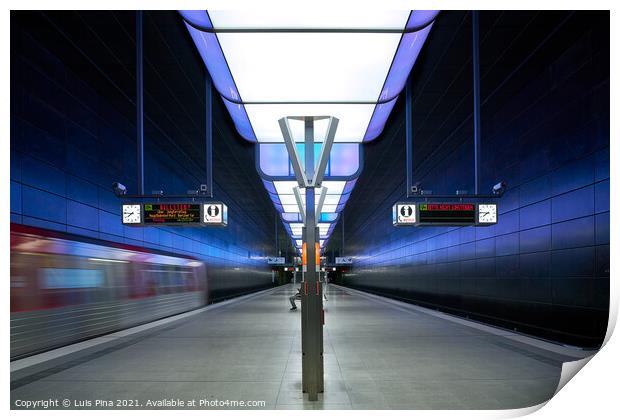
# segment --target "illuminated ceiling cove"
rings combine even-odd
[[[271,198],[296,246],[300,251],[302,221],[293,189],[297,185],[278,123],[279,118],[291,116],[332,116],[340,119],[322,187],[326,192],[319,223],[321,249],[325,245],[360,173],[363,160],[361,144],[374,139],[381,133],[439,11],[355,11],[346,13],[341,11],[295,11],[281,12],[192,10],[180,12],[217,89],[223,100],[240,135],[250,142],[257,142],[256,161],[257,169]],[[288,120],[299,154],[303,157],[303,121]],[[317,158],[325,137],[328,119],[315,122],[315,154]],[[316,188],[317,202],[322,188]]]

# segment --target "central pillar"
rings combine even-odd
[[[318,277],[320,266],[316,261],[317,244],[319,240],[319,233],[316,222],[315,205],[315,187],[306,187],[305,196],[305,226],[303,230],[303,240],[306,245],[306,271],[302,288],[302,326],[302,386],[303,392],[307,393],[309,401],[316,401],[319,393],[324,392],[323,379],[323,349],[322,298],[321,284]],[[313,180],[309,183],[315,186],[314,161],[314,119],[307,116],[304,120],[304,152],[305,172],[308,180]]]

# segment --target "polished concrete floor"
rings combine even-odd
[[[70,399],[72,406],[81,401],[110,400],[135,400],[145,408],[145,402],[165,399],[225,400],[264,401],[265,408],[290,409],[310,408],[339,409],[499,409],[527,407],[545,401],[553,395],[559,380],[563,356],[512,340],[509,332],[495,334],[434,316],[414,306],[394,304],[386,300],[374,299],[350,290],[328,286],[324,336],[325,392],[317,402],[309,402],[301,389],[300,312],[289,312],[288,298],[293,289],[292,285],[275,289],[270,293],[190,317],[181,324],[96,354],[77,363],[55,369],[29,382],[20,384],[11,391],[12,408],[17,400]]]

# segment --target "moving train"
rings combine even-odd
[[[160,253],[138,247],[73,237],[65,234],[11,223],[10,253],[11,360],[20,358],[83,340],[148,322],[201,307],[207,304],[207,277],[204,263],[192,257]]]

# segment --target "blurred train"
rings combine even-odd
[[[74,237],[64,234],[11,223],[10,261],[11,355],[12,360],[191,310],[207,304],[207,277],[204,263],[191,257],[160,253],[138,247]]]

